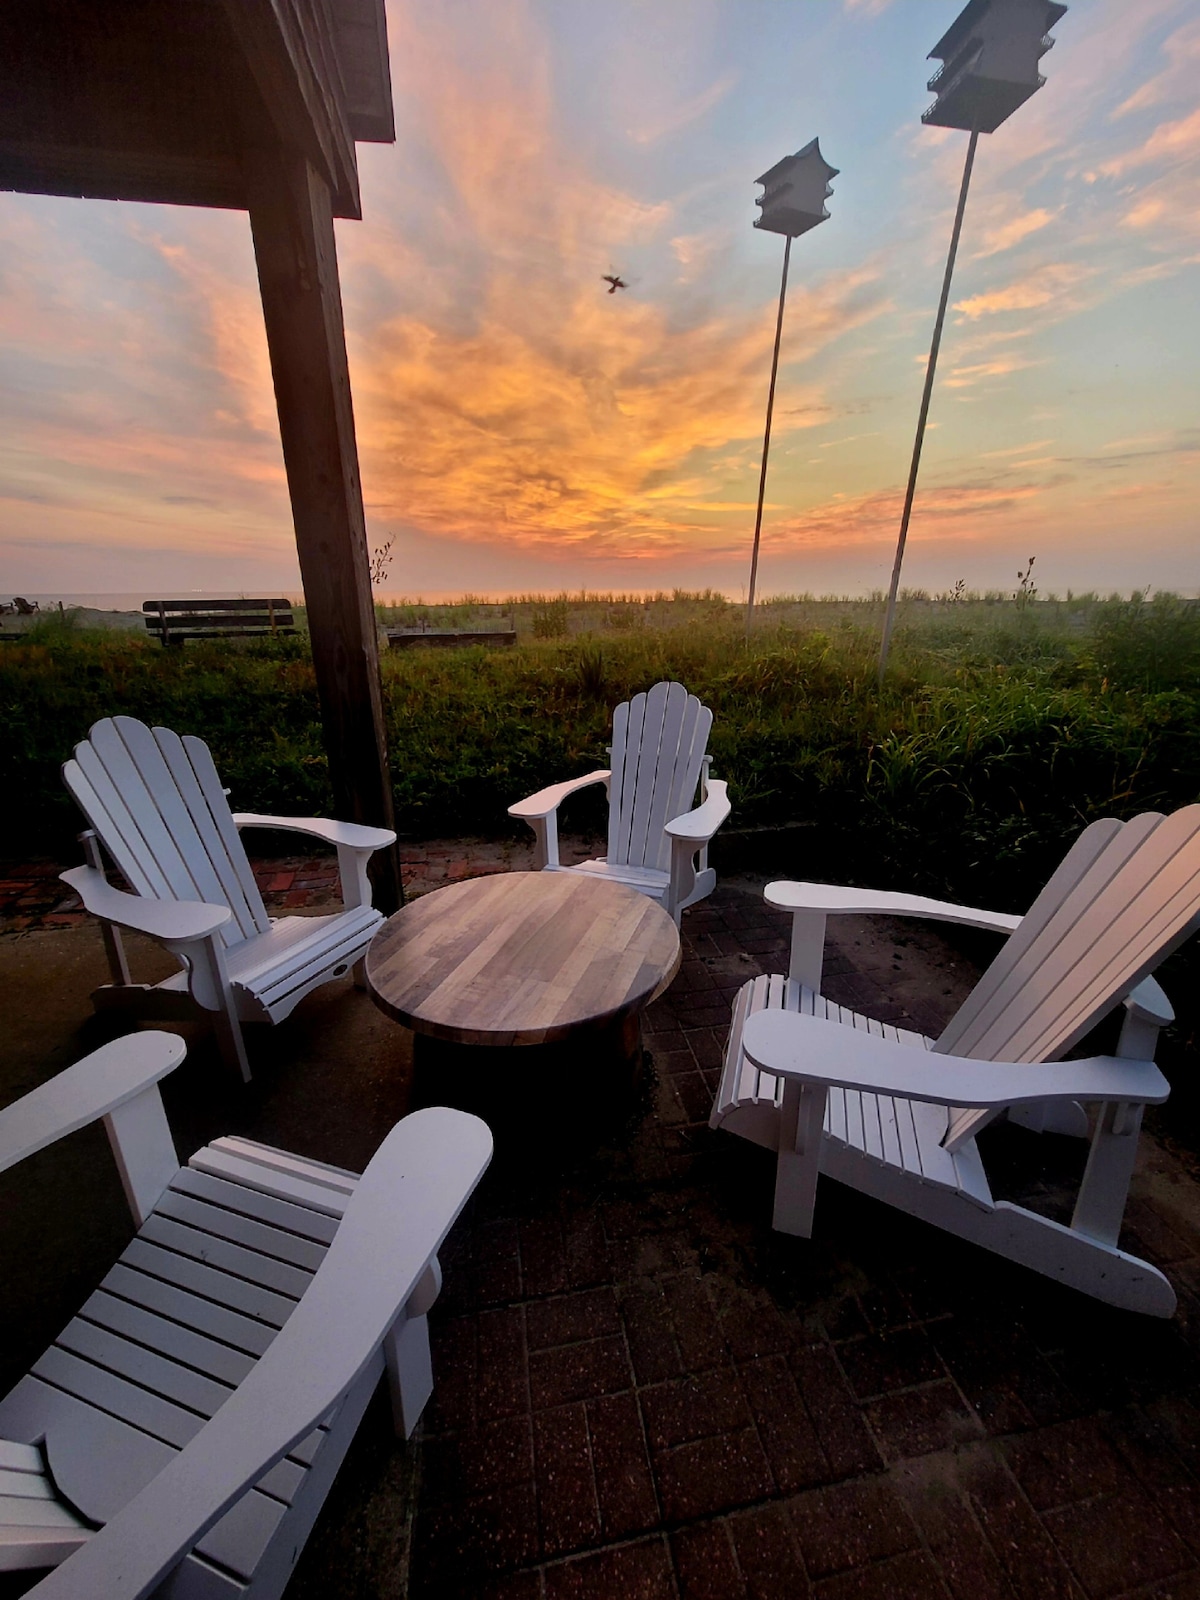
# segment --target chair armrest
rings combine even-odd
[[[572,780],[549,786],[529,797],[516,803],[508,808],[508,815],[526,821],[544,818],[552,814],[566,797],[583,788],[601,782],[607,782],[611,775],[610,769],[602,769]]]
[[[0,1172],[5,1170],[63,1137],[117,1110],[174,1070],[186,1053],[185,1041],[174,1035],[148,1030],[118,1039],[95,1051],[0,1111]]]
[[[144,1600],[232,1504],[340,1402],[378,1351],[387,1332],[405,1306],[492,1157],[492,1136],[480,1119],[445,1107],[413,1112],[393,1128],[359,1180],[327,1254],[293,1313],[257,1364],[204,1427],[123,1510],[30,1593],[39,1600],[80,1600],[81,1596],[103,1596],[107,1600]]]
[[[1170,1025],[1174,1020],[1175,1014],[1169,999],[1153,976],[1147,976],[1125,997],[1124,1007],[1133,1018],[1160,1028]]]
[[[698,848],[708,843],[730,814],[731,806],[727,796],[727,785],[724,781],[710,779],[708,785],[708,795],[705,801],[697,808],[668,822],[665,826],[665,831],[672,839],[691,844]]]
[[[1022,917],[939,901],[920,896],[806,882],[781,881],[768,884],[764,890],[764,899],[773,906],[790,911],[813,911],[825,916],[842,914],[908,916],[949,922],[1009,934],[1019,926]]]
[[[280,817],[245,813],[234,813],[233,820],[239,831],[248,827],[265,828],[302,834],[317,838],[332,845],[373,852],[395,843],[396,835],[393,831],[357,824],[321,818]]]
[[[803,1083],[851,1088],[955,1107],[988,1108],[1055,1100],[1110,1101],[1159,1104],[1169,1096],[1169,1084],[1153,1062],[1106,1056],[1041,1064],[994,1062],[944,1055],[901,1044],[822,1018],[775,1010],[758,1012],[746,1020],[741,1044],[750,1060],[764,1072]]]
[[[84,865],[60,873],[60,878],[79,894],[86,910],[105,920],[144,934],[173,946],[193,943],[211,936],[232,918],[230,907],[212,905],[197,901],[162,901],[131,894],[114,888],[99,870]]]

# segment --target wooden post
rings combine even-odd
[[[245,152],[249,209],[286,468],[336,815],[342,819],[390,829],[394,824],[374,610],[337,265],[331,196],[327,183],[301,153],[275,148]],[[397,848],[377,852],[370,865],[375,902],[388,914],[404,900]]]

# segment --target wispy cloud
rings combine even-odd
[[[1162,47],[1169,65],[1143,83],[1114,109],[1110,116],[1116,120],[1158,104],[1177,95],[1191,96],[1195,92],[1197,73],[1200,68],[1200,22],[1193,22],[1178,29],[1168,36]]]
[[[1020,243],[1052,222],[1060,215],[1060,209],[1052,210],[1040,207],[1019,215],[999,225],[985,230],[981,248],[974,253],[974,259],[982,259],[1009,249]]]
[[[1191,158],[1200,152],[1200,107],[1189,115],[1159,124],[1142,143],[1116,157],[1102,163],[1099,169],[1104,176],[1119,177],[1130,171],[1165,162],[1173,163]]]
[[[639,127],[629,129],[629,136],[634,143],[641,145],[652,144],[699,121],[725,99],[738,83],[738,74],[728,71],[701,92]]]
[[[981,381],[1004,376],[1027,369],[1039,363],[1034,360],[1013,356],[995,358],[985,362],[955,366],[943,380],[948,388],[969,387]]]
[[[1090,269],[1076,263],[1058,262],[1035,268],[1022,277],[1004,286],[975,295],[954,303],[954,309],[971,322],[983,316],[1005,312],[1040,308],[1058,300],[1092,275]]]

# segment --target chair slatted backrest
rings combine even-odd
[[[665,824],[693,808],[713,714],[679,683],[660,682],[616,707],[613,721],[608,858],[612,863],[665,870],[670,864],[670,842],[663,831]]]
[[[99,721],[63,768],[64,782],[133,891],[158,900],[197,901],[230,907],[233,917],[220,934],[227,947],[268,929],[271,925],[207,745],[193,736],[182,738],[167,728],[151,729],[134,718],[120,717]]]
[[[984,1060],[1038,1062],[1059,1059],[1200,924],[1200,805],[1188,806],[1166,817],[1148,812],[1124,824],[1105,818],[1085,831],[935,1045],[934,1050]],[[991,1117],[990,1111],[952,1110],[946,1142],[960,1144]]]

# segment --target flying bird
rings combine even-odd
[[[602,275],[602,281],[607,282],[610,286],[607,293],[611,295],[615,293],[617,289],[625,289],[630,286],[619,276],[615,274]]]

